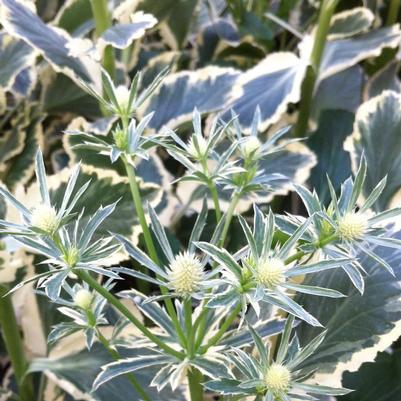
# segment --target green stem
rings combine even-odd
[[[298,137],[305,137],[307,130],[313,96],[316,82],[319,74],[319,70],[330,26],[330,22],[338,2],[338,0],[324,0],[321,6],[318,23],[317,27],[310,59],[310,66],[307,68],[306,73],[301,90],[301,97],[299,113],[297,123],[293,134]]]
[[[221,212],[217,188],[213,180],[209,178],[208,181],[207,185],[211,194],[213,200],[215,211],[217,224],[220,221],[221,217]],[[203,173],[208,177],[209,177],[209,170],[207,164],[207,158],[204,158],[200,160],[203,169]]]
[[[130,373],[128,373],[124,376],[126,376],[139,396],[145,401],[152,401],[151,399],[137,380],[134,374]],[[96,331],[99,340],[115,361],[117,361],[121,359],[119,352],[115,349],[111,347],[109,342],[103,335],[98,328]]]
[[[201,353],[205,353],[208,349],[216,344],[223,336],[234,321],[241,309],[242,305],[238,304],[232,312],[223,323],[216,334],[209,340],[207,344],[200,349]]]
[[[302,258],[302,257],[306,255],[307,254],[303,251],[298,251],[293,255],[287,258],[284,263],[287,265]]]
[[[203,388],[201,384],[202,378],[202,374],[197,370],[193,368],[188,373],[188,381],[190,393],[191,401],[204,401],[203,398]]]
[[[230,204],[225,216],[225,220],[224,225],[219,244],[222,248],[223,247],[226,240],[227,235],[230,224],[236,207],[239,201],[241,196],[241,192],[236,192],[233,196],[233,197]]]
[[[192,323],[192,303],[191,298],[188,298],[184,300],[184,315],[187,337],[188,338],[187,345],[187,353],[189,358],[193,357],[195,353],[195,330]]]
[[[316,248],[322,248],[330,243],[335,241],[339,238],[337,234],[333,234],[320,240],[315,243]],[[298,252],[291,256],[285,260],[285,264],[287,265],[293,262],[300,259],[304,256],[308,254],[307,253],[303,251],[298,251]]]
[[[386,21],[386,25],[389,26],[395,24],[397,21],[400,8],[401,0],[390,0],[390,4],[389,7]]]
[[[203,303],[201,312],[196,320],[194,324],[194,332],[198,334],[197,335],[195,343],[195,350],[199,349],[204,337],[206,328],[207,318],[208,313],[208,309]]]
[[[176,357],[181,360],[184,358],[184,354],[172,348],[166,344],[159,338],[155,335],[134,316],[125,305],[120,302],[117,298],[104,287],[100,284],[89,274],[85,270],[75,269],[74,272],[80,279],[86,282],[89,286],[95,290],[101,295],[134,325],[148,338],[152,341],[167,353]]]
[[[128,178],[131,191],[136,211],[138,216],[145,242],[146,247],[148,251],[150,257],[155,263],[159,265],[160,263],[155,246],[154,245],[150,230],[148,224],[146,220],[139,188],[136,176],[134,167],[130,164],[128,162],[124,156],[123,160]]]
[[[236,207],[241,196],[241,192],[236,192],[233,197],[230,204],[225,216],[225,220],[223,229],[219,243],[220,246],[224,246],[230,224]],[[197,332],[197,336],[196,340],[195,349],[198,349],[203,340],[205,332],[208,312],[207,308],[204,306],[198,318],[194,324],[194,332]]]
[[[12,365],[14,374],[19,390],[19,394],[21,401],[30,401],[34,399],[33,388],[33,384],[30,376],[26,378],[28,363],[24,351],[24,346],[17,323],[14,310],[10,296],[3,297],[9,290],[5,287],[0,285],[0,324],[1,326],[3,339]]]
[[[220,221],[222,216],[220,207],[218,194],[216,185],[211,181],[210,182],[208,185],[213,201],[215,210],[216,219],[217,223]]]
[[[146,220],[139,188],[137,181],[134,167],[128,163],[128,162],[124,156],[123,160],[128,178],[135,207],[140,223],[145,241],[145,244],[151,259],[158,265],[160,265],[160,261],[150,232],[148,224]],[[165,303],[167,311],[171,318],[179,336],[182,345],[185,346],[186,342],[182,329],[172,302],[170,298],[165,298]],[[169,292],[165,287],[160,287],[161,292],[164,296]]]
[[[95,31],[97,38],[106,30],[112,25],[112,19],[108,9],[108,0],[91,0],[91,7],[95,22]],[[114,51],[113,47],[109,45],[104,49],[103,60],[103,66],[108,73],[113,80],[115,77],[115,58]]]

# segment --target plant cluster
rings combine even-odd
[[[293,298],[297,293],[334,298],[347,296],[334,289],[302,284],[304,275],[321,274],[330,269],[343,269],[359,291],[363,292],[363,268],[356,251],[363,252],[394,275],[391,266],[377,254],[370,244],[401,249],[401,240],[388,237],[384,222],[401,214],[401,207],[373,214],[369,210],[385,187],[386,179],[381,180],[360,208],[357,204],[368,170],[364,156],[355,179],[346,179],[338,200],[330,180],[331,201],[326,208],[314,193],[299,185],[296,190],[304,201],[309,217],[281,216],[279,224],[271,209],[265,213],[254,203],[252,229],[245,217],[238,217],[247,244],[230,252],[224,247],[237,204],[245,196],[257,196],[258,191],[271,190],[270,183],[284,177],[259,170],[259,164],[265,157],[281,150],[289,141],[278,142],[289,130],[283,130],[263,143],[258,137],[259,111],[255,113],[250,136],[243,135],[236,114],[227,123],[216,117],[208,136],[203,133],[200,112],[194,111],[192,136],[186,144],[170,129],[159,135],[143,136],[152,114],[138,121],[134,116],[137,99],[146,98],[157,85],[159,79],[141,94],[137,94],[139,75],[123,100],[119,100],[120,88],[115,87],[107,73],[102,71],[106,96],[103,101],[118,119],[111,144],[91,133],[69,131],[69,135],[81,135],[86,139],[77,146],[108,154],[111,164],[123,159],[146,246],[143,250],[116,231],[95,239],[97,228],[115,211],[116,203],[99,207],[83,224],[81,212],[74,207],[92,183],[87,182],[76,191],[80,165],[75,168],[67,183],[61,202],[53,201],[48,188],[42,152],[37,152],[35,169],[41,200],[34,208],[28,209],[3,187],[0,192],[4,199],[21,214],[20,224],[1,220],[2,234],[11,236],[37,254],[44,256],[49,269],[18,284],[17,288],[32,281],[37,282],[37,288],[52,301],[61,306],[58,310],[72,320],[55,325],[47,340],[54,342],[74,332],[83,331],[89,350],[97,338],[112,354],[115,361],[103,366],[93,385],[94,390],[117,376],[128,374],[135,388],[146,399],[151,399],[135,377],[135,371],[151,366],[160,368],[150,384],[160,391],[169,384],[174,391],[187,380],[192,401],[202,399],[203,388],[220,394],[241,397],[252,395],[258,400],[275,401],[294,399],[313,400],[313,395],[344,395],[350,390],[311,384],[308,380],[314,372],[302,367],[302,363],[316,351],[324,338],[324,332],[307,344],[300,345],[297,335],[291,333],[295,318],[321,328],[322,324]],[[215,195],[216,225],[211,237],[204,233],[208,212],[206,199],[194,225],[186,249],[174,249],[154,208],[150,204],[144,210],[136,176],[138,158],[148,158],[150,147],[163,147],[187,169],[181,180],[197,181]],[[120,313],[124,324],[132,324],[139,332],[120,347],[141,347],[138,355],[132,358],[121,358],[116,347],[103,336],[101,328],[109,323],[105,313],[107,301]],[[140,269],[121,267],[104,268],[104,261],[115,253],[122,246]],[[127,275],[151,284],[144,293],[130,289],[114,295],[110,290]],[[153,324],[146,326],[121,302],[121,298],[129,298]],[[231,200],[226,212],[221,216],[218,194],[219,188],[230,192]],[[266,340],[272,335],[263,335],[267,326],[282,339],[277,348]],[[267,309],[279,312],[280,318],[264,321],[262,312]],[[98,282],[93,274],[108,278],[106,283]],[[102,96],[88,85],[87,90],[98,98]],[[253,345],[260,358],[255,358],[250,351]],[[257,323],[249,323],[252,316]],[[235,345],[229,344],[236,337]]]
[[[0,0],[1,39],[0,92],[0,180],[0,319],[2,339],[11,364],[0,383],[0,399],[27,401],[90,399],[99,401],[142,400],[205,400],[208,396],[224,401],[310,401],[317,400],[360,401],[363,374],[374,376],[377,371],[368,364],[381,350],[376,363],[389,366],[400,357],[396,346],[389,348],[398,337],[401,318],[401,238],[399,221],[401,94],[396,53],[401,39],[397,18],[400,1],[352,8],[340,0],[307,1],[285,0],[279,2],[200,0],[153,2],[67,1],[56,13],[45,1],[42,9],[17,0]],[[382,390],[399,389],[386,374]]]

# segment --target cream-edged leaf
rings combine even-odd
[[[76,50],[77,41],[82,39],[73,39],[67,32],[63,30],[44,23],[33,11],[24,4],[16,0],[1,0],[1,16],[2,24],[9,34],[23,40],[39,52],[52,66],[56,71],[64,73],[74,80],[82,79],[86,81],[91,82],[100,88],[100,64],[94,60],[83,52],[78,57],[71,54],[71,49]]]
[[[154,111],[156,112],[149,126],[156,130],[160,129],[164,124],[172,128],[182,123],[191,120],[193,109],[196,107],[200,113],[214,112],[222,109],[230,101],[232,88],[240,72],[232,68],[226,68],[212,66],[193,71],[185,71],[170,75],[163,82],[151,98],[144,114]]]
[[[375,204],[376,210],[384,210],[389,204],[392,198],[399,189],[401,185],[401,141],[400,137],[401,125],[401,95],[391,91],[385,91],[379,96],[373,98],[361,105],[356,114],[353,133],[347,140],[345,146],[351,154],[352,166],[355,173],[363,152],[369,167],[363,189],[364,194],[367,196],[384,176],[388,176],[386,187],[381,196]]]
[[[329,40],[338,39],[342,39],[348,37],[354,36],[366,32],[370,28],[373,22],[375,17],[371,10],[367,8],[363,7],[357,7],[349,10],[343,11],[334,15],[331,20],[329,33],[328,38]]]
[[[228,111],[222,116],[228,121],[231,117],[231,108],[239,116],[239,120],[241,124],[246,130],[250,129],[257,106],[259,106],[261,114],[261,118],[259,129],[263,131],[269,126],[277,122],[287,110],[288,104],[299,102],[301,85],[306,69],[307,63],[292,53],[286,52],[277,52],[269,55],[255,66],[242,74],[237,80],[233,90],[233,94],[234,100],[224,108]]]
[[[131,16],[131,23],[123,24],[115,24],[104,32],[102,34],[98,42],[98,49],[100,50],[109,45],[119,49],[123,49],[127,47],[136,39],[138,39],[144,35],[146,30],[151,28],[158,22],[152,15],[141,12],[137,12]]]
[[[366,101],[376,96],[381,95],[383,91],[388,90],[395,91],[393,92],[401,93],[401,82],[398,75],[400,64],[399,60],[393,60],[381,69],[374,74],[368,81],[365,87],[364,94],[364,100]]]
[[[377,353],[386,349],[401,335],[401,301],[399,295],[401,288],[401,251],[376,246],[373,250],[395,270],[395,276],[391,275],[374,260],[364,254],[359,255],[361,265],[366,269],[368,274],[365,278],[365,290],[363,296],[355,289],[344,272],[340,269],[334,269],[319,275],[314,275],[305,280],[304,284],[326,286],[329,282],[331,287],[347,295],[347,298],[333,299],[323,299],[318,302],[308,296],[303,295],[297,297],[297,301],[302,303],[306,309],[320,320],[327,330],[327,334],[317,353],[311,356],[303,366],[307,368],[317,368],[316,378],[319,383],[337,387],[341,385],[342,373],[347,370],[355,372],[363,362],[373,361]],[[318,332],[311,327],[303,324],[297,328],[301,345],[308,343]],[[392,236],[399,239],[401,235],[399,231]]]

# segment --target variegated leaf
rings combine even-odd
[[[390,91],[385,91],[380,95],[362,104],[356,114],[353,133],[347,140],[346,149],[351,152],[352,165],[354,172],[357,170],[362,153],[364,153],[369,167],[364,185],[364,191],[365,195],[369,194],[384,176],[388,176],[386,187],[381,196],[375,204],[376,210],[383,210],[388,206],[399,189],[401,185],[401,139],[400,135],[401,125],[401,95]],[[398,202],[395,197],[392,202]]]
[[[336,14],[332,17],[330,27],[328,39],[342,39],[348,37],[354,36],[368,31],[372,24],[374,20],[375,16],[369,8],[363,7],[357,7]]]
[[[55,28],[50,25],[44,23],[33,11],[24,4],[16,0],[1,0],[1,20],[4,27],[10,35],[14,36],[24,41],[38,51],[52,66],[56,71],[64,73],[74,80],[83,79],[94,84],[100,88],[100,64],[96,62],[83,51],[77,54],[78,39],[72,39],[70,35],[65,31],[59,28]]]
[[[310,296],[298,296],[298,300],[305,308],[322,322],[327,330],[327,334],[322,344],[303,366],[317,369],[316,377],[319,383],[335,386],[341,386],[341,378],[344,371],[356,371],[363,362],[373,361],[377,353],[386,349],[401,335],[401,300],[399,295],[401,290],[401,252],[390,248],[377,247],[374,251],[391,265],[395,272],[395,277],[371,259],[364,255],[360,256],[360,262],[369,274],[365,278],[365,290],[363,296],[354,288],[346,274],[341,269],[334,269],[319,275],[314,275],[305,280],[305,284],[319,285],[324,287],[329,285],[347,295],[346,298],[334,300],[323,299],[318,302]],[[312,326],[301,324],[297,329],[301,345],[306,344],[318,333]],[[396,238],[401,238],[401,230],[392,235]]]

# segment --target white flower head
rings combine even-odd
[[[57,216],[57,213],[54,207],[44,204],[40,204],[32,210],[32,214],[30,223],[32,226],[41,230],[48,234],[52,234],[58,229],[60,222]]]
[[[74,301],[75,305],[87,311],[90,307],[94,298],[92,293],[86,289],[81,289],[79,290],[78,290],[74,297]]]
[[[251,137],[247,137],[241,145],[241,149],[243,154],[245,158],[248,158],[253,156],[257,154],[261,146],[261,142],[259,140],[256,136],[249,136]]]
[[[121,109],[127,111],[129,106],[129,101],[130,93],[129,89],[125,86],[123,85],[119,85],[115,90],[115,95],[117,99],[119,105]]]
[[[289,389],[291,381],[291,373],[286,367],[282,365],[277,363],[273,363],[268,369],[264,378],[264,382],[268,389],[274,392],[285,392]]]
[[[340,236],[344,239],[349,241],[356,240],[362,238],[366,231],[368,227],[368,220],[366,216],[360,213],[352,213],[354,212],[345,214],[339,221],[338,224],[338,232]]]
[[[256,280],[262,285],[269,288],[273,288],[285,281],[284,270],[285,272],[285,265],[283,261],[277,258],[270,258],[263,261],[259,262],[256,268]]]
[[[196,138],[198,147],[197,145],[196,147],[194,137],[193,135],[188,142],[187,146],[187,150],[190,155],[195,159],[202,158],[207,154],[208,148],[208,144],[206,140],[203,136],[202,136],[197,135]]]
[[[170,264],[169,281],[170,285],[174,291],[183,296],[187,296],[192,294],[199,290],[202,281],[204,277],[204,269],[198,257],[188,252],[184,252],[177,255],[174,260]]]

